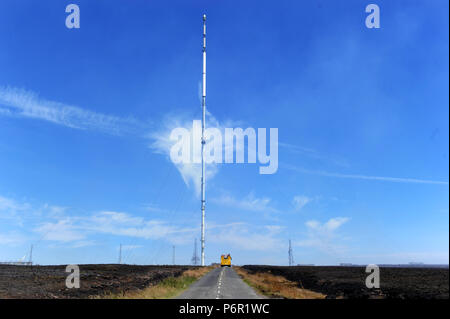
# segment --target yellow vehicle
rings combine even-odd
[[[226,266],[231,267],[231,259],[232,259],[230,254],[226,254],[228,255],[221,255],[221,267],[222,267]]]

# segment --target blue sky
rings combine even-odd
[[[206,263],[216,262],[222,253],[230,252],[235,263],[287,264],[288,239],[292,240],[295,262],[320,264],[353,263],[448,263],[449,241],[449,83],[448,1],[376,1],[380,8],[381,29],[365,28],[365,1],[153,1],[71,1],[81,8],[81,29],[66,29],[65,1],[4,1],[0,2],[0,260],[18,260],[27,255],[30,245],[34,245],[33,261],[40,264],[97,263],[117,262],[119,245],[123,245],[124,263],[172,263],[172,245],[176,245],[176,263],[190,264],[195,238],[200,238],[200,203],[195,185],[198,168],[174,166],[161,145],[174,123],[185,124],[202,117],[200,108],[202,13],[207,13],[208,51],[207,104],[210,122],[258,128],[279,128],[279,168],[275,175],[259,175],[257,164],[218,164],[207,184]]]

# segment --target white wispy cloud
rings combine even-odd
[[[214,231],[208,232],[208,241],[222,245],[227,244],[231,248],[237,248],[250,251],[277,251],[284,247],[282,242],[277,236],[282,232],[283,227],[276,225],[257,226],[241,223],[237,224],[231,224],[218,230],[216,228]]]
[[[242,198],[236,198],[230,195],[223,195],[219,197],[211,198],[212,202],[223,205],[236,208],[247,211],[266,212],[278,212],[278,210],[271,205],[271,199],[267,197],[256,197],[252,191],[249,194]]]
[[[181,227],[158,220],[149,220],[139,216],[134,216],[125,212],[104,211],[87,216],[67,216],[44,222],[33,230],[41,235],[42,240],[62,242],[85,241],[91,234],[104,234],[108,235],[132,237],[146,239],[163,239],[169,242],[190,242],[192,237],[192,233],[197,231],[197,228]]]
[[[165,210],[153,204],[144,204],[142,205],[142,209],[143,209],[150,212],[159,213],[165,212]]]
[[[184,114],[170,114],[163,120],[161,128],[153,132],[148,135],[151,141],[150,147],[155,153],[164,155],[177,169],[186,185],[193,188],[199,197],[201,185],[201,164],[195,163],[173,163],[170,158],[170,151],[172,147],[176,142],[170,139],[170,136],[173,129],[178,128],[185,128],[189,133],[191,137],[190,146],[190,151],[192,155],[194,153],[192,137],[193,135],[193,123],[194,117]],[[207,164],[206,176],[206,180],[212,179],[218,171],[218,166],[214,163]],[[216,119],[210,114],[207,121],[208,127],[213,127],[220,128],[222,127]]]
[[[18,88],[6,86],[8,87],[0,87],[0,115],[7,116],[21,117],[42,120],[76,129],[91,130],[95,130],[118,135],[134,132],[143,126],[142,123],[131,117],[126,118],[90,111],[79,107],[66,104],[41,98],[34,92]]]
[[[91,240],[78,240],[80,241],[76,241],[73,245],[70,246],[73,248],[82,248],[96,245],[99,244],[95,241]]]
[[[350,220],[348,217],[338,217],[329,219],[325,224],[315,220],[307,221],[305,224],[307,228],[307,238],[294,243],[298,246],[314,248],[327,253],[332,254],[338,254],[345,250],[345,248],[341,243],[343,237],[339,234],[337,232],[339,228]]]
[[[8,218],[18,217],[19,215],[28,211],[31,209],[31,205],[29,203],[23,202],[19,202],[11,198],[0,196],[0,218]]]
[[[68,217],[54,222],[45,222],[40,225],[34,229],[37,233],[41,234],[41,238],[49,241],[70,242],[81,240],[86,238],[85,233],[79,230],[75,224],[73,219]]]
[[[9,116],[13,115],[12,114],[10,110],[5,108],[1,108],[0,106],[0,115]]]
[[[123,212],[107,211],[102,211],[86,215],[74,215],[70,208],[48,204],[40,205],[33,205],[27,202],[0,196],[0,218],[16,221],[20,228],[30,230],[39,235],[39,238],[29,238],[37,242],[48,241],[70,244],[74,247],[80,247],[97,244],[88,238],[92,235],[101,234],[132,237],[146,239],[162,239],[172,243],[186,243],[192,241],[192,234],[198,231],[197,227],[182,227],[166,221],[155,219],[149,219]],[[24,236],[17,236],[22,233],[15,234],[14,236],[3,233],[0,238],[0,243],[9,244],[23,242]]]
[[[0,245],[5,246],[15,246],[23,243],[27,240],[26,236],[23,235],[14,231],[9,231],[7,232],[1,232],[0,235]]]
[[[387,177],[383,176],[373,176],[354,174],[347,174],[327,172],[325,171],[310,170],[294,166],[293,165],[283,164],[282,166],[287,169],[306,174],[318,175],[322,176],[340,178],[352,179],[371,180],[390,182],[405,183],[431,184],[442,185],[447,185],[450,184],[446,181],[429,180],[412,178]]]
[[[141,245],[122,245],[122,250],[133,250],[138,249],[144,247]]]
[[[304,206],[311,202],[313,199],[304,195],[297,195],[293,197],[292,203],[294,207],[297,211],[301,210]]]
[[[46,203],[42,205],[35,205],[25,200],[19,200],[3,196],[0,195],[0,219],[6,219],[10,222],[17,225],[22,225],[28,221],[36,220],[43,216],[52,217],[63,216],[67,208],[60,206],[50,205]]]
[[[39,216],[40,218],[26,227],[40,236],[33,238],[27,238],[28,242],[38,243],[42,241],[50,242],[50,247],[66,247],[76,249],[99,244],[92,236],[105,235],[120,236],[150,240],[162,240],[172,244],[191,244],[198,232],[198,225],[179,225],[165,221],[138,216],[124,212],[110,211],[102,211],[87,215],[77,215],[71,214],[71,208],[59,210],[55,215],[49,208]],[[206,228],[208,242],[219,244],[223,244],[250,251],[277,251],[286,244],[279,238],[285,227],[278,225],[253,225],[242,222],[235,222],[220,224],[210,221]],[[249,196],[250,199],[236,203],[247,209],[267,209],[269,201]],[[0,243],[11,245],[25,242],[24,235],[8,233],[9,234],[0,234]],[[3,198],[2,202],[4,207],[21,207],[21,202]],[[123,245],[122,250],[131,250],[140,248],[140,245]],[[34,209],[29,203],[24,206]],[[62,207],[60,206],[51,206],[47,207]]]

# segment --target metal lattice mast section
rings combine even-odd
[[[195,239],[194,244],[194,249],[193,256],[191,260],[192,264],[194,265],[198,265],[199,259],[198,255],[197,254],[197,239]]]
[[[291,243],[291,240],[289,240],[289,248],[288,252],[289,258],[289,266],[293,266],[294,263],[293,254]]]
[[[203,61],[202,84],[202,126],[201,149],[201,163],[202,167],[201,184],[201,213],[202,217],[201,222],[201,265],[204,266],[205,264],[205,255],[204,251],[205,247],[205,177],[205,161],[204,157],[205,137],[205,127],[206,105],[206,16],[204,13],[203,18]]]
[[[120,244],[119,253],[119,258],[118,263],[121,264],[122,262],[122,244]]]

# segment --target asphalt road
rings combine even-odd
[[[190,288],[176,298],[180,299],[259,299],[263,298],[259,295],[241,279],[233,269],[234,268],[225,267],[221,268],[215,268],[189,287]]]

